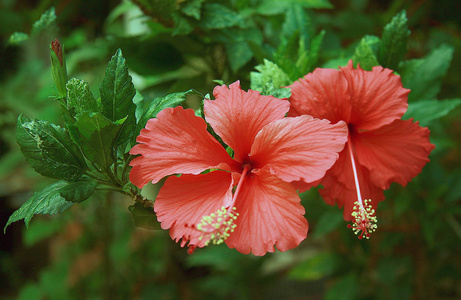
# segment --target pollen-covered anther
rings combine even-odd
[[[220,210],[208,216],[204,216],[201,221],[196,227],[200,231],[203,233],[199,239],[201,240],[206,239],[205,246],[207,246],[210,242],[210,241],[214,244],[220,244],[224,242],[230,235],[235,229],[237,225],[233,223],[237,218],[239,214],[235,212],[236,208],[234,207],[230,208],[226,208],[223,206]]]
[[[352,216],[353,218],[353,225],[348,224],[348,228],[351,228],[358,237],[360,239],[364,238],[369,239],[371,233],[375,231],[377,227],[377,219],[375,215],[375,210],[372,208],[371,201],[372,200],[366,199],[363,204],[358,201],[357,200],[354,204]]]

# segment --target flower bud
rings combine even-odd
[[[54,82],[57,89],[60,97],[65,99],[67,94],[66,85],[68,79],[66,65],[64,48],[57,39],[50,44],[50,56],[52,68],[52,73]]]

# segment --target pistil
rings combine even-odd
[[[362,199],[356,166],[353,152],[351,139],[347,143],[351,161],[355,184],[357,195],[358,200],[354,203],[352,215],[353,219],[353,225],[348,224],[348,228],[351,228],[360,240],[364,237],[368,239],[370,237],[370,233],[375,231],[377,227],[376,223],[377,219],[375,215],[375,211],[372,207],[370,198],[363,201]]]
[[[245,164],[240,178],[233,196],[231,204],[227,207],[221,207],[221,209],[214,213],[208,216],[204,216],[201,221],[197,226],[197,229],[203,233],[199,239],[202,240],[206,237],[205,247],[211,242],[214,244],[220,244],[224,242],[230,235],[235,229],[237,225],[234,223],[238,216],[239,215],[236,211],[235,203],[237,199],[245,178],[248,172],[251,168],[251,164]]]

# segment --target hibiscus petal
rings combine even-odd
[[[200,222],[204,216],[207,216],[230,204],[232,199],[232,187],[233,183],[231,173],[223,171],[214,171],[206,174],[194,175],[183,175],[179,177],[171,176],[167,178],[156,199],[154,206],[158,221],[161,222],[162,229],[170,229],[170,237],[177,242],[181,240],[181,246],[184,247],[187,243],[201,247],[205,246],[206,239],[199,240],[202,233],[196,227]]]
[[[311,115],[317,118],[330,120],[333,124],[339,122],[340,120],[349,121],[351,108],[350,99],[348,91],[348,84],[342,73],[338,70],[332,69],[325,69],[317,68],[312,72],[290,85],[292,95],[290,98],[291,107],[288,116],[298,116],[304,114]]]
[[[229,88],[224,85],[216,87],[213,92],[216,100],[204,100],[204,111],[207,121],[218,135],[222,138],[224,142],[234,150],[234,158],[241,163],[245,160],[250,150],[256,135],[264,126],[275,120],[283,118],[288,111],[290,105],[288,101],[275,98],[271,96],[262,96],[256,91],[250,90],[246,92],[241,89],[238,81],[229,86]]]
[[[400,76],[393,74],[393,71],[379,66],[373,67],[372,71],[365,71],[359,67],[355,70],[352,65],[352,61],[350,61],[347,67],[341,68],[342,73],[348,82],[350,99],[352,108],[349,123],[354,124],[357,129],[366,130],[372,130],[388,124],[397,119],[400,119],[406,111],[408,106],[407,101],[408,94],[411,90],[403,88],[401,81]]]
[[[418,125],[411,120],[397,120],[388,125],[372,131],[353,135],[353,146],[354,146],[358,163],[367,168],[370,172],[371,181],[376,185],[383,189],[388,189],[392,182],[396,182],[404,186],[421,171],[424,166],[429,160],[428,156],[434,148],[429,139],[429,130]]]
[[[302,180],[308,183],[321,179],[336,161],[339,157],[338,153],[343,149],[348,135],[348,129],[345,122],[341,122],[333,125],[327,120],[314,119],[310,116],[305,115],[295,118],[285,118],[281,120],[277,120],[267,125],[259,132],[251,149],[251,159],[254,168],[267,168],[272,173],[281,179],[287,182]]]
[[[130,152],[131,155],[141,154],[141,156],[134,159],[130,164],[133,168],[130,173],[130,181],[135,185],[141,188],[150,181],[154,183],[168,175],[179,173],[183,173],[198,174],[207,169],[214,168],[228,169],[234,162],[230,157],[225,150],[206,130],[207,126],[203,119],[196,116],[191,108],[185,110],[181,107],[175,108],[167,108],[158,113],[157,118],[151,119],[147,123],[145,129],[141,130],[140,134],[137,138],[138,144],[133,147]]]
[[[240,252],[246,254],[252,253],[259,256],[263,255],[267,252],[274,252],[274,244],[279,251],[285,251],[297,247],[300,242],[306,238],[308,230],[308,223],[304,216],[305,211],[304,207],[300,204],[300,199],[292,185],[283,181],[266,171],[267,172],[260,172],[256,175],[246,178],[242,186],[235,205],[239,214],[235,222],[236,226],[235,231],[227,238],[226,243],[230,248],[234,248]]]
[[[337,204],[339,208],[343,208],[343,216],[346,221],[352,221],[351,212],[352,214],[354,204],[358,199],[348,146],[340,153],[340,157],[336,163],[326,174],[321,183],[323,188],[318,191],[327,204],[332,205]],[[384,200],[383,190],[373,184],[369,178],[369,171],[365,168],[359,165],[356,165],[362,201],[370,198],[372,207],[376,209],[380,201]]]

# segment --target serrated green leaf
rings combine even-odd
[[[124,58],[120,49],[119,48],[111,59],[105,72],[105,76],[99,88],[103,110],[103,114],[110,120],[114,122],[124,118],[128,115],[133,114],[136,108],[132,100],[136,93],[131,77],[128,73],[128,69]]]
[[[56,20],[55,8],[53,7],[52,7],[46,11],[41,15],[40,19],[35,22],[32,27],[31,34],[35,35],[39,33],[48,27],[55,24]]]
[[[75,125],[78,130],[79,135],[78,139],[83,152],[88,159],[104,168],[109,167],[115,160],[113,150],[115,143],[115,141],[122,125],[113,122],[100,113],[83,112],[77,119]]]
[[[292,81],[286,73],[276,64],[264,58],[264,64],[256,66],[255,69],[260,72],[250,72],[251,85],[251,89],[261,91],[265,87],[267,83],[271,83],[272,87],[278,88],[290,85]]]
[[[244,21],[240,14],[230,9],[223,5],[216,3],[208,3],[203,6],[202,16],[199,25],[201,28],[208,29],[218,29],[229,28],[235,26],[244,27]]]
[[[326,32],[327,31],[323,30],[313,38],[310,44],[308,52],[306,51],[304,45],[304,41],[300,40],[299,44],[299,48],[298,59],[296,63],[296,68],[302,71],[299,77],[300,77],[314,70],[318,60],[321,46]]]
[[[278,88],[273,85],[272,82],[269,82],[264,85],[260,91],[259,91],[261,95],[268,95],[273,96],[280,99],[288,99],[291,95],[291,89],[289,88]]]
[[[301,5],[297,4],[291,4],[287,9],[285,15],[285,21],[282,26],[282,35],[289,39],[294,32],[299,32],[299,38],[305,41],[309,40],[309,35],[308,31],[309,27],[309,20],[307,15],[305,11]]]
[[[99,104],[94,97],[89,89],[89,86],[88,82],[75,78],[73,78],[68,81],[66,85],[67,93],[67,108],[70,114],[74,117],[84,112],[100,112]]]
[[[25,41],[29,39],[29,35],[25,33],[21,32],[14,32],[10,37],[8,41],[8,44],[11,45],[18,45]]]
[[[382,41],[379,50],[378,56],[378,60],[382,66],[395,70],[397,68],[399,63],[403,58],[406,52],[407,42],[411,32],[408,28],[407,23],[407,19],[405,10],[403,10],[394,17],[384,28],[381,40]]]
[[[352,58],[355,68],[360,63],[361,68],[365,70],[371,70],[373,66],[379,65],[379,63],[373,50],[372,50],[374,46],[380,43],[379,37],[368,35],[362,39],[356,49]]]
[[[429,55],[421,59],[408,61],[401,64],[400,70],[403,86],[412,90],[411,91],[408,98],[409,102],[416,100],[436,98],[437,94],[439,93],[442,79],[445,75],[450,65],[453,55],[453,48],[447,45],[443,45],[433,50]]]
[[[69,182],[62,180],[47,187],[40,192],[36,193],[16,211],[9,218],[4,230],[12,223],[24,219],[27,228],[30,221],[35,214],[54,214],[61,213],[73,205],[73,203],[66,201],[64,197],[61,196],[61,190],[67,186]]]
[[[75,203],[79,203],[87,199],[94,193],[95,189],[98,185],[98,181],[92,178],[86,177],[82,177],[74,181],[68,182],[67,185],[62,187],[59,191],[61,196],[67,201]]]
[[[161,229],[160,224],[157,220],[156,214],[154,213],[153,209],[150,209],[146,208],[140,204],[139,203],[135,203],[135,204],[128,207],[132,215],[134,222],[135,226],[141,228],[149,230],[159,230]]]
[[[202,5],[205,0],[190,0],[192,1],[187,1],[183,8],[180,10],[187,16],[192,17],[196,19],[196,20],[200,20],[201,16],[201,11]]]
[[[144,100],[137,103],[136,116],[140,116],[136,128],[136,132],[135,136],[137,136],[142,128],[146,125],[147,121],[152,118],[155,118],[158,113],[165,108],[170,107],[174,107],[179,105],[186,99],[186,95],[193,92],[193,90],[187,90],[189,91],[169,94],[163,97],[154,98],[153,100],[149,101]]]
[[[409,103],[408,109],[403,118],[404,119],[414,118],[415,121],[419,121],[421,126],[428,126],[432,121],[440,118],[446,115],[451,111],[461,104],[461,99],[457,98],[457,99],[431,100],[420,101],[415,103]]]
[[[77,146],[73,143],[67,131],[59,126],[39,120],[32,120],[22,115],[18,117],[16,137],[22,152],[31,166],[41,175],[59,179],[77,179],[82,175],[86,167],[83,157],[79,151]]]

